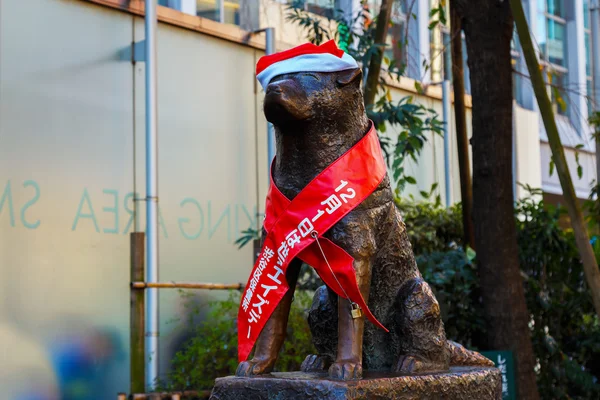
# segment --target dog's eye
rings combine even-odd
[[[315,79],[315,80],[319,81],[321,80],[319,76],[315,74],[311,73],[306,73],[305,76],[307,76]]]

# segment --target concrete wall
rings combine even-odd
[[[516,178],[517,185],[516,192],[518,199],[529,195],[521,185],[527,185],[537,189],[542,188],[542,166],[538,124],[539,120],[538,114],[530,110],[515,106],[514,109],[515,150],[516,160],[515,164],[516,168]]]
[[[79,398],[108,399],[129,388],[129,234],[135,226],[132,216],[134,192],[144,196],[144,64],[119,60],[119,51],[143,37],[143,19],[76,0],[0,1],[0,261],[0,387],[9,400],[40,393],[43,399],[62,399],[78,383],[91,394]],[[178,280],[234,283],[245,279],[253,261],[250,247],[238,251],[233,244],[240,231],[257,224],[256,207],[263,208],[266,184],[265,123],[260,113],[261,95],[255,91],[254,65],[259,55],[254,49],[159,23],[158,42],[159,163],[161,219],[160,236],[161,280]],[[183,325],[168,322],[184,314],[180,294],[163,289],[160,299],[162,371],[183,333]],[[144,229],[144,202],[140,204],[140,229]],[[199,292],[206,299],[219,294]]]
[[[565,155],[576,194],[579,199],[587,199],[590,193],[591,186],[592,182],[596,179],[595,154],[583,151],[579,151],[579,163],[582,168],[582,176],[580,179],[577,173],[576,150],[564,147]],[[541,149],[542,182],[544,191],[553,194],[562,195],[562,190],[558,176],[555,168],[551,176],[549,167],[552,153],[548,143],[542,142],[540,147]]]

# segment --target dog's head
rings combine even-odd
[[[362,71],[358,68],[334,72],[299,72],[284,74],[274,77],[265,89],[264,112],[267,120],[277,126],[283,126],[287,124],[315,120],[324,122],[330,119],[338,118],[351,115],[357,111],[357,102],[362,103],[361,84]]]

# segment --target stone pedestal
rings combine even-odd
[[[210,400],[227,400],[250,399],[262,400],[315,399],[323,400],[328,399],[382,399],[412,400],[423,399],[434,400],[438,399],[451,400],[501,400],[501,375],[499,370],[495,368],[467,367],[452,367],[448,372],[442,373],[408,376],[399,376],[389,373],[367,373],[361,381],[337,381],[328,379],[327,373],[304,373],[300,372],[278,373],[249,378],[229,377],[217,378]]]

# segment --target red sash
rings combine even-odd
[[[260,253],[254,266],[243,294],[238,315],[238,353],[240,362],[246,360],[266,322],[289,288],[285,276],[288,264],[296,257],[313,267],[327,286],[341,297],[346,298],[344,290],[352,301],[358,304],[370,321],[387,331],[369,310],[359,290],[353,266],[353,258],[341,248],[322,236],[328,230],[363,201],[375,190],[386,174],[386,169],[377,134],[371,121],[371,129],[360,141],[318,175],[291,201],[282,194],[271,179],[267,200],[264,227],[267,233]],[[317,232],[321,246],[335,275],[332,274],[311,232]],[[336,277],[343,288],[337,283]]]

